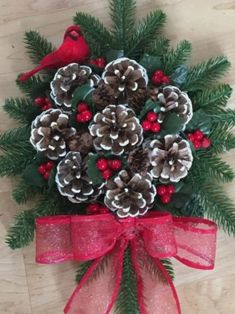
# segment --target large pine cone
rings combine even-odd
[[[148,149],[141,146],[139,147],[138,147],[131,152],[130,153],[128,157],[128,165],[133,172],[136,173],[140,173],[141,175],[145,175],[147,172],[150,165],[150,163]]]
[[[148,173],[144,176],[137,174],[132,175],[123,169],[116,178],[108,181],[107,186],[106,185],[107,190],[104,201],[106,206],[112,211],[116,211],[118,216],[122,218],[129,216],[134,217],[140,215],[144,215],[147,211],[153,204],[156,193],[156,189],[152,182],[152,176]]]
[[[71,151],[74,151],[79,152],[84,155],[88,154],[92,149],[93,145],[93,139],[89,132],[83,131],[79,131],[76,135],[69,138],[68,141],[68,146]]]
[[[94,146],[97,151],[101,150],[108,151],[116,155],[120,155],[126,152],[130,151],[141,143],[143,139],[143,131],[139,121],[132,110],[122,105],[114,106],[116,105],[109,105],[101,112],[97,113],[94,117],[94,119],[89,128],[91,135],[95,137],[93,142]]]
[[[92,182],[89,178],[86,172],[87,168],[87,161],[82,159],[80,152],[69,152],[63,160],[58,164],[57,168],[56,181],[59,192],[64,196],[68,197],[69,200],[74,203],[79,203],[93,200],[97,198],[102,192],[102,185],[94,186]]]
[[[178,116],[182,118],[185,124],[187,124],[191,119],[193,115],[192,103],[190,99],[187,94],[188,93],[183,92],[178,88],[174,86],[167,86],[165,87],[159,90],[159,91],[157,95],[157,99],[160,103],[161,109],[161,111],[158,116],[158,122],[161,123],[164,121],[165,116],[167,112],[172,111],[170,112],[175,112]]]
[[[30,142],[34,146],[36,150],[40,152],[44,152],[49,159],[55,160],[62,157],[66,156],[66,140],[76,135],[76,129],[69,127],[69,117],[59,109],[49,109],[40,115],[32,122]]]
[[[94,104],[98,110],[102,110],[107,106],[111,104],[115,104],[116,101],[114,96],[114,92],[112,88],[108,85],[103,82],[100,82],[98,86],[93,92],[92,96],[92,100]]]
[[[159,178],[163,182],[167,182],[169,181],[174,182],[178,182],[188,174],[188,170],[191,168],[192,164],[193,158],[189,142],[176,135],[167,135],[162,139],[158,140],[158,139],[152,141],[148,144],[150,161],[152,168],[151,173],[154,178]]]
[[[106,67],[102,77],[105,83],[109,85],[113,89],[115,97],[117,98],[120,96],[126,98],[134,93],[139,89],[146,89],[148,82],[148,78],[146,70],[139,64],[135,61],[127,58],[121,58],[116,60],[109,63]]]
[[[147,89],[138,89],[137,91],[128,97],[128,106],[133,109],[136,113],[139,113],[144,106],[148,98],[148,94],[149,94]]]
[[[89,83],[91,87],[95,86],[99,83],[100,77],[92,73],[92,71],[90,67],[82,65],[75,63],[70,64],[61,68],[57,71],[51,84],[51,96],[54,100],[57,106],[64,111],[69,113],[71,110],[72,101],[74,90],[79,86]]]

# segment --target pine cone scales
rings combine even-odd
[[[70,112],[72,103],[73,93],[75,89],[79,86],[89,83],[91,87],[97,85],[100,79],[99,76],[92,74],[92,71],[90,67],[82,65],[75,63],[70,64],[61,68],[57,71],[51,84],[51,96],[54,100],[57,106],[66,112]]]
[[[66,156],[66,138],[73,137],[76,133],[76,129],[69,127],[69,117],[60,110],[58,109],[49,109],[37,117],[33,122],[31,128],[31,134],[30,141],[37,151],[45,153],[47,157],[53,160]]]
[[[147,172],[150,165],[150,161],[149,158],[148,149],[141,146],[135,149],[131,152],[130,153],[128,157],[128,164],[131,170],[135,173],[140,173],[141,175],[145,175]]]
[[[112,180],[108,181],[107,186],[107,190],[104,201],[106,206],[112,211],[116,211],[117,215],[122,218],[130,216],[133,217],[140,215],[144,215],[146,212],[153,204],[156,193],[156,189],[152,182],[152,176],[148,173],[144,176],[137,174],[132,175],[124,170],[119,173],[119,175]]]
[[[57,167],[56,182],[60,193],[64,196],[68,197],[69,200],[74,203],[86,202],[86,201],[95,199],[101,194],[102,190],[102,185],[98,186],[93,186],[92,182],[89,178],[86,173],[86,160],[83,161],[80,153],[76,152],[69,152],[63,160],[59,163]]]
[[[108,85],[101,82],[98,86],[93,92],[92,97],[93,102],[98,110],[102,110],[107,106],[111,104],[115,104],[116,101],[114,96],[114,92],[112,88]]]
[[[180,137],[175,135],[166,135],[163,139],[159,140],[154,140],[150,142],[149,147],[149,151],[150,163],[152,167],[151,173],[154,178],[158,178],[162,181],[178,182],[188,174],[188,170],[191,168],[192,164],[193,158],[190,146],[188,142]]]
[[[109,151],[116,155],[120,155],[131,150],[142,142],[143,138],[143,131],[139,121],[132,110],[122,105],[114,106],[116,105],[109,105],[101,112],[96,114],[93,121],[89,127],[90,133],[94,138],[93,142],[94,146],[97,151],[103,150],[105,151]]]

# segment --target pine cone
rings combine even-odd
[[[136,113],[139,113],[141,109],[142,109],[145,104],[145,103],[148,98],[148,93],[147,89],[141,89],[141,88],[136,91],[136,92],[131,94],[128,98],[127,100],[128,102],[128,106],[133,109]]]
[[[117,98],[121,96],[126,98],[134,93],[139,89],[146,89],[148,82],[148,78],[146,70],[140,65],[136,61],[126,58],[121,58],[116,60],[109,63],[106,67],[102,77],[104,80],[105,84],[107,84],[113,89],[115,97]]]
[[[84,155],[88,154],[91,150],[93,145],[93,139],[91,135],[87,132],[79,132],[73,136],[69,139],[68,140],[68,146],[71,152],[72,151],[79,152]]]
[[[148,153],[148,149],[141,146],[131,151],[128,158],[128,164],[133,173],[139,173],[142,175],[146,175],[147,172],[150,165],[149,155]]]
[[[69,117],[59,109],[50,109],[45,111],[40,115],[32,122],[30,142],[34,146],[36,150],[40,152],[44,152],[49,159],[55,160],[62,157],[66,156],[66,140],[76,134],[76,129],[69,127]]]
[[[57,71],[51,84],[51,96],[54,100],[57,106],[64,111],[69,113],[71,110],[72,101],[74,90],[79,86],[89,83],[91,87],[96,86],[100,79],[98,75],[92,74],[92,71],[90,67],[82,65],[75,63],[70,64],[61,68]]]
[[[129,216],[134,217],[140,215],[144,215],[147,211],[153,204],[156,193],[156,189],[152,182],[152,176],[148,173],[144,176],[137,174],[132,175],[125,170],[123,170],[113,179],[108,181],[106,186],[107,190],[104,201],[106,206],[112,211],[116,211],[118,216],[122,218]]]
[[[157,139],[150,142],[148,146],[149,148],[149,153],[150,161],[152,168],[151,173],[154,178],[159,178],[163,182],[171,181],[172,182],[178,182],[188,174],[188,170],[191,168],[192,164],[193,158],[190,146],[187,140],[183,140],[180,136],[174,135],[166,135],[163,139],[159,140]]]
[[[96,114],[93,121],[89,127],[90,133],[95,138],[93,142],[94,146],[97,151],[101,150],[108,151],[116,155],[120,155],[124,153],[132,150],[142,142],[143,138],[143,131],[141,126],[133,111],[123,105],[108,105],[103,111]]]
[[[167,86],[159,90],[159,94],[158,92],[157,98],[160,103],[161,109],[161,111],[158,116],[158,122],[160,123],[164,122],[165,114],[170,111],[175,112],[178,116],[182,118],[186,125],[191,119],[193,114],[192,103],[190,99],[187,94],[188,93],[183,92],[178,88],[174,86]]]
[[[68,197],[69,201],[75,203],[79,203],[94,200],[102,193],[102,185],[97,186],[93,186],[92,182],[89,178],[86,172],[87,168],[87,161],[82,159],[80,152],[69,152],[63,160],[61,160],[57,167],[56,181],[59,192],[64,196]]]
[[[107,106],[111,104],[115,104],[116,102],[113,89],[108,85],[103,82],[100,82],[100,83],[96,89],[94,91],[92,95],[92,100],[94,104],[98,110],[102,110]]]

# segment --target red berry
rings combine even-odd
[[[163,204],[167,204],[170,203],[171,199],[171,196],[167,194],[166,194],[162,196],[161,197],[161,201]]]
[[[98,168],[100,171],[104,171],[104,170],[108,169],[108,161],[104,158],[100,158],[96,163],[97,170]]]
[[[202,131],[198,130],[196,130],[193,135],[194,135],[194,139],[200,141],[203,139],[204,135],[204,133]]]
[[[190,133],[188,133],[187,135],[188,141],[189,139],[192,143],[195,139],[194,134]]]
[[[44,164],[40,165],[38,168],[38,172],[43,175],[46,173],[47,169],[46,170],[46,165]]]
[[[170,82],[170,78],[167,76],[163,76],[162,81],[163,84],[169,84]]]
[[[157,133],[160,132],[161,128],[160,124],[157,122],[153,122],[151,125],[151,130],[153,133]]]
[[[90,61],[89,59],[89,64],[92,65],[98,66],[97,65],[96,59],[91,59]]]
[[[99,209],[99,213],[101,214],[105,214],[109,212],[109,210],[106,206],[102,206],[102,204]]]
[[[167,187],[164,185],[159,185],[157,188],[157,194],[160,196],[162,196],[168,193]]]
[[[157,114],[155,112],[151,111],[149,112],[148,112],[146,117],[148,121],[153,122],[155,122],[157,119]]]
[[[144,131],[149,131],[151,128],[151,122],[150,122],[146,120],[145,119],[142,123],[142,127]]]
[[[51,106],[51,102],[49,98],[47,96],[44,100],[46,104],[50,104]]]
[[[211,140],[209,138],[205,137],[204,137],[202,141],[201,146],[204,148],[209,148],[211,145]]]
[[[100,208],[100,204],[98,203],[92,203],[94,204],[89,204],[86,208],[87,215],[88,214],[96,214],[98,213]]]
[[[197,150],[201,148],[202,145],[201,142],[202,141],[194,140],[193,144],[195,149]]]
[[[111,169],[107,169],[103,171],[103,178],[106,180],[110,179],[110,178],[112,175],[113,174]]]
[[[48,171],[44,173],[43,178],[46,180],[48,180],[50,176],[50,172]]]
[[[102,68],[104,68],[106,64],[106,60],[104,58],[100,57],[101,58],[97,58],[96,61],[95,59],[97,67],[104,69]]]
[[[42,107],[41,108],[42,111],[45,111],[51,108],[51,104],[47,104]]]
[[[167,188],[169,194],[174,194],[175,192],[175,186],[173,185],[168,185]]]
[[[86,110],[81,113],[81,114],[83,118],[84,123],[85,122],[89,122],[92,118],[92,116],[93,116],[91,111],[90,110]]]
[[[117,159],[113,159],[115,160],[109,160],[108,164],[111,169],[115,171],[117,171],[121,169],[122,168],[122,164],[121,160]]]
[[[79,123],[84,123],[85,122],[84,119],[83,115],[80,113],[76,115],[76,121]]]
[[[44,102],[44,98],[40,97],[36,97],[38,98],[35,98],[34,102],[37,106],[41,106],[44,105],[45,101]]]
[[[77,112],[81,113],[85,111],[89,110],[89,108],[88,104],[84,103],[85,102],[80,102],[77,107]]]
[[[49,161],[45,164],[46,170],[50,171],[50,169],[51,171],[54,166],[56,164],[52,161]]]
[[[162,80],[164,76],[164,72],[160,70],[156,70],[158,71],[155,71],[153,75],[151,80],[154,85],[160,85],[162,82]]]

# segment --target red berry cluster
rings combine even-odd
[[[159,185],[157,188],[157,193],[160,197],[160,199],[163,204],[167,204],[170,203],[172,196],[175,192],[175,188],[174,185]]]
[[[89,204],[86,208],[86,213],[89,215],[100,214],[104,214],[109,212],[109,209],[105,206],[98,203],[92,203],[94,204]]]
[[[47,110],[53,107],[52,106],[50,99],[47,97],[37,97],[37,99],[36,97],[34,101],[35,105],[36,105],[43,111]]]
[[[170,78],[164,74],[164,72],[160,70],[156,70],[158,71],[155,71],[151,79],[152,84],[157,85],[159,85],[166,84],[166,85],[170,83]]]
[[[96,163],[96,168],[102,172],[102,177],[106,180],[107,180],[112,177],[113,173],[113,171],[117,171],[121,169],[122,167],[122,163],[120,159],[113,159],[99,158]]]
[[[93,115],[88,104],[84,102],[80,102],[77,107],[77,110],[76,121],[80,123],[86,123],[90,121],[92,119]]]
[[[99,58],[93,59],[92,58],[89,62],[90,65],[94,65],[99,68],[102,69],[106,66],[106,60],[104,58],[100,57]]]
[[[210,147],[211,145],[211,140],[207,137],[205,135],[202,131],[198,129],[192,133],[188,133],[187,136],[188,140],[190,140],[193,144],[195,149],[197,150],[203,148],[205,149]]]
[[[151,111],[149,111],[146,116],[145,120],[143,120],[142,125],[143,130],[145,131],[149,131],[153,133],[157,133],[160,132],[161,128],[160,124],[157,121],[158,116],[155,112]]]
[[[48,180],[50,176],[52,170],[55,165],[56,164],[52,161],[48,161],[48,162],[41,164],[38,168],[38,172],[42,175],[45,180]]]

